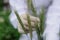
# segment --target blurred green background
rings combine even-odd
[[[4,3],[4,0],[0,0],[0,40],[18,40],[20,35],[20,33],[18,33],[17,29],[14,29],[9,20],[10,11],[9,6],[6,10],[5,6],[6,7],[10,5],[8,3]],[[4,10],[4,8],[5,8],[5,9]]]

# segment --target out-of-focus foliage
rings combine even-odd
[[[20,35],[20,33],[18,33],[17,29],[14,29],[9,20],[10,11],[6,10],[8,11],[0,11],[0,40],[18,40]]]
[[[4,10],[3,9],[3,0],[0,0],[0,11]]]
[[[20,35],[20,33],[18,33],[17,29],[14,29],[9,20],[10,10],[7,10],[3,11],[3,5],[4,7],[3,3],[3,0],[0,0],[0,40],[18,40]]]

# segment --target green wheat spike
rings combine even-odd
[[[38,39],[39,40],[41,39],[40,34],[40,32],[38,23],[39,22],[35,23],[35,27]]]
[[[29,25],[27,26],[29,26],[29,30],[31,39],[32,40],[32,29],[30,17],[27,13],[27,20]]]
[[[17,12],[18,11],[14,11],[20,24],[21,24],[22,28],[26,34],[27,34],[27,33],[22,22],[20,17]]]
[[[35,17],[36,15],[37,17],[37,13],[34,7],[32,1],[31,3],[31,9]]]
[[[30,10],[31,9],[33,13],[34,16],[38,16],[37,15],[36,9],[35,9],[33,4],[32,1],[33,0],[27,0],[28,10]]]
[[[44,9],[42,6],[42,11],[41,11],[39,16],[40,22],[40,33],[42,34],[44,30],[44,22],[45,18]]]

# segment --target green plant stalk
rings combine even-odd
[[[27,19],[29,26],[28,24],[29,28],[29,31],[31,40],[32,40],[32,29],[30,17],[27,13]]]
[[[20,24],[21,25],[23,30],[24,30],[25,34],[27,34],[26,29],[25,29],[20,17],[17,12],[18,11],[14,11]]]

